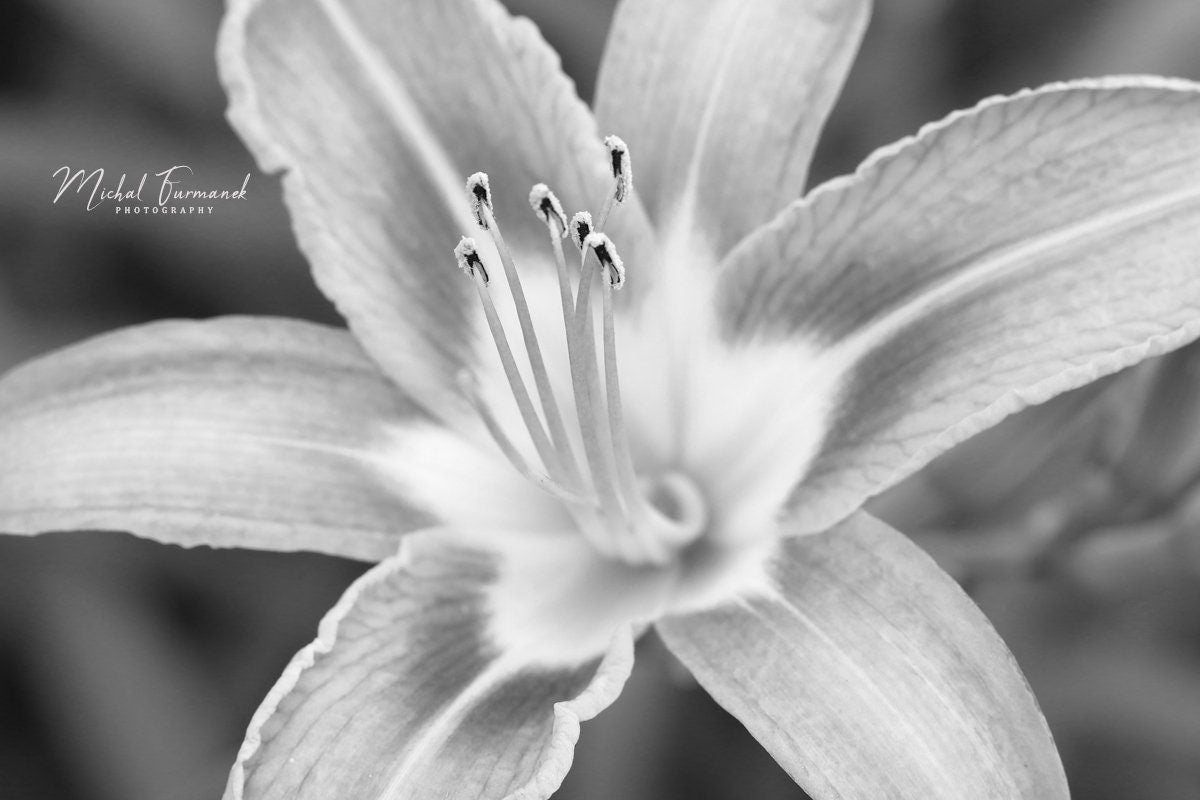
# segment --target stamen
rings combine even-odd
[[[471,209],[478,225],[483,229],[488,230],[488,224],[484,212],[485,208],[489,213],[493,212],[493,207],[488,176],[485,172],[477,172],[467,177],[466,188]]]
[[[536,451],[552,477],[560,473],[560,467],[556,453],[549,440],[534,408],[530,396],[522,378],[487,286],[486,271],[482,269],[467,270],[473,278],[487,322],[511,390]],[[461,264],[482,266],[473,241],[464,236],[455,252]]]
[[[624,421],[617,359],[612,295],[625,281],[624,266],[611,240],[603,233],[592,233],[585,240],[586,248],[594,253],[603,271],[600,282],[602,301],[602,330],[607,417],[613,460],[622,502],[626,510],[628,526],[618,533],[624,541],[618,541],[618,547],[635,563],[666,563],[673,548],[688,544],[701,532],[703,520],[695,524],[698,515],[689,511],[686,519],[677,520],[668,518],[654,507],[643,491],[635,470]]]
[[[541,407],[558,457],[556,463],[565,473],[559,473],[555,465],[547,461],[547,468],[553,478],[564,477],[569,485],[576,487],[582,485],[582,477],[551,384],[517,267],[493,213],[490,195],[486,189],[488,182],[486,174],[477,172],[467,183],[473,197],[473,210],[483,218],[483,228],[490,233],[496,246],[509,284]],[[484,190],[481,195],[478,188],[482,186]]]
[[[568,353],[571,367],[572,383],[588,467],[604,513],[613,532],[626,528],[627,520],[612,475],[614,468],[610,463],[613,452],[612,447],[605,447],[602,442],[612,441],[601,393],[589,299],[595,270],[587,257],[589,250],[583,249],[581,253],[581,276],[576,299],[574,324],[568,328]],[[590,225],[590,216],[586,223],[582,218],[587,212],[581,212],[573,218],[572,230],[578,235],[582,223]]]
[[[571,504],[589,504],[589,499],[579,494],[568,490],[560,486],[547,476],[536,472],[516,448],[500,426],[494,415],[481,398],[477,383],[469,371],[461,370],[456,376],[459,387],[483,422],[493,439],[509,462],[522,476],[556,498]]]
[[[545,183],[539,183],[533,186],[529,198],[530,204],[535,213],[539,214],[547,224],[552,226],[557,225],[560,237],[565,237],[567,233],[567,221],[562,204]]]
[[[624,268],[609,237],[601,233],[593,233],[587,237],[585,244],[594,253],[603,270],[600,283],[602,299],[604,370],[608,424],[612,441],[614,462],[625,504],[635,524],[646,516],[642,507],[646,504],[637,481],[624,424],[616,350],[612,295],[624,282]]]
[[[559,291],[565,330],[570,331],[574,324],[574,304],[571,283],[565,260],[561,239],[566,236],[571,229],[566,220],[561,204],[545,184],[536,184],[530,193],[530,204],[534,211],[542,216],[547,226],[552,250],[554,254]],[[550,210],[547,214],[547,204]]]

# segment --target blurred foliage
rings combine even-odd
[[[1068,766],[1076,800],[1198,800],[1200,788],[1200,349],[1193,347],[1027,411],[958,449],[877,501],[873,508],[921,542],[967,585],[1010,643],[1044,706]],[[313,288],[292,238],[275,179],[261,175],[227,125],[212,52],[222,7],[214,0],[6,0],[0,14],[0,367],[115,326],[163,317],[247,313],[283,314],[336,323],[336,315]],[[178,550],[117,535],[63,534],[32,540],[0,539],[0,797],[22,800],[186,800],[217,797],[248,718],[291,654],[311,638],[320,615],[364,566],[316,556]],[[1085,75],[1144,72],[1200,78],[1200,5],[1194,0],[881,0],[863,49],[818,153],[814,181],[849,170],[871,150],[990,94]],[[799,798],[803,796],[731,717],[715,706],[652,638],[642,643],[639,668],[618,705],[585,727],[577,761],[560,798]],[[54,170],[65,164],[136,174],[185,162],[211,183],[229,183],[252,171],[249,199],[235,214],[172,218],[88,214],[70,204],[52,205]],[[511,7],[536,19],[588,97],[612,8],[611,0],[512,0]]]

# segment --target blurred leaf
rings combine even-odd
[[[55,15],[59,22],[89,49],[89,62],[107,64],[119,71],[130,81],[155,93],[160,101],[183,109],[192,117],[202,117],[223,106],[224,100],[217,83],[212,43],[215,39],[222,5],[212,0],[104,0],[47,0],[44,6]]]

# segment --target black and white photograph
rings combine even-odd
[[[0,20],[0,800],[1200,800],[1200,1],[1188,0],[3,0]]]

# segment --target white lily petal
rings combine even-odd
[[[715,699],[732,712],[815,800],[886,798],[901,800],[1067,800],[1068,791],[1058,756],[1041,712],[1012,656],[981,612],[949,576],[907,538],[866,514],[858,514],[824,534],[781,540],[766,570],[767,579],[709,608],[664,619],[657,626],[665,641]]]
[[[367,800],[417,797],[543,800],[556,790],[569,767],[580,724],[614,701],[631,669],[633,625],[640,616],[655,613],[664,582],[615,568],[595,556],[577,536],[536,535],[517,543],[431,530],[407,537],[399,555],[383,562],[356,582],[322,623],[317,640],[295,657],[254,718],[227,787],[226,800],[250,800],[352,797]]]
[[[176,544],[320,551],[353,558],[378,559],[395,552],[401,534],[437,519],[413,507],[375,476],[371,454],[385,430],[422,416],[382,375],[347,332],[313,324],[273,318],[224,318],[203,322],[160,322],[107,334],[46,356],[9,372],[0,381],[0,532],[25,534],[72,529],[122,530]]]
[[[597,116],[603,126],[622,136],[631,146],[637,173],[635,188],[662,233],[701,239],[716,258],[725,254],[740,238],[802,193],[816,138],[849,70],[869,14],[870,0],[627,0],[618,7],[604,55],[597,88]]]
[[[1115,78],[1062,84],[981,103],[874,155],[855,175],[826,184],[746,240],[727,260],[720,299],[733,339],[797,342],[796,375],[837,376],[823,403],[834,412],[809,471],[790,500],[803,530],[819,531],[924,464],[940,452],[1017,410],[1186,343],[1200,333],[1200,84],[1151,78]]]
[[[490,173],[495,210],[510,245],[527,264],[552,264],[544,226],[527,207],[529,187],[546,181],[572,208],[600,204],[611,187],[607,157],[591,115],[560,70],[558,59],[527,20],[513,18],[494,0],[402,4],[380,0],[234,0],[226,17],[219,46],[221,76],[231,98],[229,116],[266,171],[285,171],[284,187],[300,246],[312,263],[318,284],[339,308],[366,349],[408,393],[438,415],[457,402],[453,379],[458,368],[473,361],[471,285],[456,271],[451,251],[461,234],[477,231],[464,188],[464,177],[481,169]],[[644,218],[624,210],[613,222],[628,227],[630,244],[649,235]]]
[[[428,421],[417,421],[385,427],[374,451],[376,472],[397,495],[447,526],[473,530],[485,530],[502,537],[506,532],[563,531],[572,528],[572,522],[561,501],[529,482],[510,465],[493,442],[469,440],[450,429]]]

